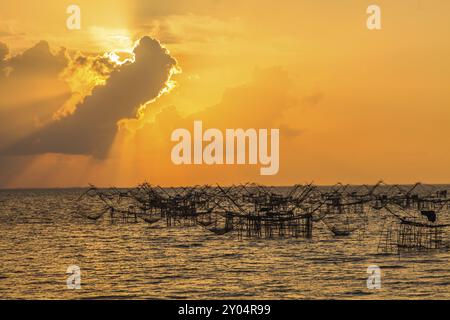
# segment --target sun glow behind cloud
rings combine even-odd
[[[102,27],[97,26],[89,27],[89,32],[91,39],[106,51],[122,51],[131,53],[134,46],[134,41],[132,40],[132,36],[131,32],[127,29],[113,29]]]

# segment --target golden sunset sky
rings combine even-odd
[[[318,184],[351,183],[375,183],[381,179],[388,183],[450,183],[450,1],[442,0],[335,0],[230,1],[220,0],[102,0],[96,1],[18,0],[13,2],[0,2],[0,150],[0,187],[6,188],[86,186],[89,182],[101,186],[131,186],[146,181],[159,185],[229,184],[249,181],[275,185],[314,182]],[[170,159],[172,131],[178,127],[192,130],[193,120],[202,120],[205,128],[280,128],[280,172],[274,176],[259,176],[259,166],[174,166]],[[381,6],[382,30],[371,31],[366,28],[367,8],[371,3]],[[81,9],[81,30],[70,30],[66,28],[67,6],[77,4]],[[135,62],[116,63],[135,56]]]

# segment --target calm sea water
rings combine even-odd
[[[369,227],[364,235],[358,232],[349,237],[335,238],[321,223],[314,225],[314,239],[240,240],[233,235],[216,236],[200,228],[167,228],[163,226],[150,226],[145,223],[112,225],[105,222],[91,222],[73,214],[73,201],[84,191],[80,190],[24,190],[20,191],[0,191],[0,298],[77,299],[125,299],[132,298],[185,299],[306,299],[382,299],[386,298],[437,299],[450,299],[450,252],[418,254],[405,256],[376,254],[381,224],[376,214],[369,215]],[[75,264],[81,268],[82,290],[69,290],[66,285],[67,267]],[[382,289],[368,290],[366,284],[368,265],[378,265],[382,271]]]

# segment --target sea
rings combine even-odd
[[[81,189],[0,190],[0,299],[279,299],[283,300],[298,299],[450,299],[450,250],[417,252],[405,254],[385,254],[378,251],[383,224],[379,211],[369,213],[365,231],[357,231],[346,237],[337,237],[321,222],[313,224],[313,238],[259,239],[240,238],[233,234],[216,235],[200,227],[167,227],[163,222],[152,225],[145,223],[111,223],[107,221],[92,221],[73,212],[78,198],[85,190]],[[379,270],[379,286],[370,288],[367,283],[374,266]],[[79,268],[79,289],[68,285],[74,266]]]

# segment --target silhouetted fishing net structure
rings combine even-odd
[[[324,204],[320,209],[323,215],[322,221],[331,232],[336,236],[348,236],[358,230],[365,230],[367,223],[367,213],[369,205],[373,198],[372,196],[379,184],[372,187],[364,186],[360,186],[356,187],[347,185],[337,184],[329,191],[324,192],[321,194]]]
[[[446,189],[419,184],[412,186],[387,185],[380,182],[372,186],[355,186],[338,184],[331,187],[319,187],[312,184],[298,185],[287,187],[272,187],[249,183],[229,186],[203,186],[164,188],[146,183],[130,189],[119,189],[115,188],[101,189],[92,186],[78,199],[76,213],[90,220],[108,220],[114,223],[135,223],[143,221],[150,225],[164,223],[165,227],[177,228],[200,227],[217,235],[233,234],[241,238],[262,238],[266,239],[289,238],[313,238],[314,226],[320,222],[333,237],[347,237],[357,232],[364,237],[367,227],[369,213],[376,213],[383,222],[378,248],[380,253],[396,253],[402,251],[416,251],[448,248],[450,200]]]
[[[378,249],[382,253],[395,253],[425,251],[436,249],[448,249],[450,245],[449,233],[450,223],[449,219],[450,203],[447,190],[442,190],[432,186],[426,186],[418,183],[408,189],[397,185],[390,187],[388,192],[377,197],[381,201],[376,204],[377,209],[383,209],[390,215],[384,228],[383,228]]]
[[[150,224],[158,223],[162,219],[166,221],[167,226],[180,226],[187,227],[196,225],[196,220],[204,215],[210,214],[216,205],[210,200],[214,194],[214,190],[206,186],[185,187],[164,189],[158,186],[152,186],[146,183],[135,188],[124,190],[120,190],[115,188],[103,189],[99,189],[93,186],[78,199],[77,204],[77,212],[92,220],[97,220],[109,215],[111,222],[135,222],[142,220]],[[89,213],[88,207],[94,208]]]
[[[313,192],[315,188],[311,185],[302,186],[298,185],[284,189],[284,194],[272,188],[255,184],[248,184],[231,187],[226,189],[219,186],[217,187],[220,192],[220,198],[218,205],[225,214],[225,225],[221,228],[221,232],[229,231],[235,231],[239,237],[262,238],[275,238],[297,237],[312,238],[313,213],[319,208],[306,203],[309,194]]]

